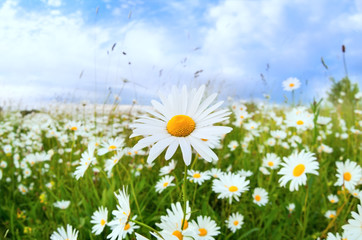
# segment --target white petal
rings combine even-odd
[[[154,159],[158,157],[165,148],[171,143],[173,139],[172,137],[168,137],[168,138],[163,139],[157,142],[151,149],[149,153],[149,155],[147,161],[148,163],[152,163]]]
[[[179,143],[177,139],[175,138],[171,144],[169,146],[167,150],[165,155],[165,159],[168,160],[173,156],[179,145]]]
[[[182,153],[184,161],[187,166],[191,163],[192,152],[191,151],[191,147],[190,143],[185,140],[187,139],[183,137],[179,137],[181,138],[178,138]]]

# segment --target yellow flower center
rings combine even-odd
[[[169,183],[167,182],[166,181],[163,185],[163,187],[167,187]]]
[[[116,149],[117,147],[114,145],[110,145],[112,146],[109,146],[108,150],[111,151]]]
[[[231,192],[235,192],[239,189],[235,186],[231,186],[230,188],[229,186],[229,191]]]
[[[207,230],[204,228],[200,228],[199,231],[199,233],[200,231],[199,236],[206,236],[207,234]]]
[[[301,120],[298,120],[297,123],[297,125],[303,125],[305,123]]]
[[[244,119],[244,116],[242,115],[241,114],[240,119]]]
[[[334,218],[336,216],[334,214],[330,214],[329,217],[330,218]]]
[[[103,218],[100,223],[102,227],[103,226],[104,226],[106,222]]]
[[[209,140],[207,139],[201,138],[201,140],[207,142]]]
[[[71,130],[76,131],[78,129],[76,128],[78,127],[74,126],[70,128]]]
[[[298,177],[304,173],[305,169],[305,168],[304,164],[300,164],[296,166],[293,171],[293,176]]]
[[[272,167],[273,165],[274,167],[274,164],[271,160],[269,163],[268,161],[268,166]]]
[[[115,165],[117,163],[119,159],[117,158],[115,158],[113,162]]]
[[[236,220],[232,223],[236,226],[239,224],[239,221]]]
[[[193,176],[193,178],[200,178],[201,176],[199,173],[195,173]]]
[[[295,86],[295,84],[294,83],[290,83],[289,86],[290,88],[291,86],[291,88]]]
[[[131,227],[129,223],[127,223],[127,224],[124,228],[124,230],[127,230]]]
[[[261,199],[260,195],[256,195],[254,198],[255,200],[259,202]]]
[[[196,125],[193,119],[190,117],[186,115],[176,115],[170,119],[167,124],[166,128],[169,133],[173,136],[180,137],[185,137],[191,134],[194,130]]]
[[[335,203],[335,200],[333,199],[330,200],[331,203]]]
[[[345,172],[343,176],[344,180],[346,181],[350,181],[352,177],[351,173],[347,172]]]
[[[181,232],[177,230],[173,232],[172,235],[176,236],[179,240],[183,240],[183,236]]]

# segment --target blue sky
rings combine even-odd
[[[307,0],[180,0],[176,1],[146,0],[1,0],[0,7],[0,103],[28,106],[56,101],[77,102],[85,100],[89,102],[104,102],[110,91],[112,97],[119,94],[123,104],[129,104],[134,98],[141,104],[148,104],[151,99],[157,98],[158,91],[168,91],[172,85],[186,85],[192,88],[209,82],[210,91],[220,91],[222,99],[228,96],[245,99],[262,99],[264,94],[270,94],[272,102],[283,102],[284,96],[291,98],[290,93],[283,91],[281,82],[290,77],[298,77],[303,85],[295,94],[305,104],[314,98],[324,97],[331,84],[329,78],[334,77],[338,80],[344,76],[343,58],[341,50],[342,43],[347,47],[346,58],[349,76],[353,82],[362,83],[362,1],[332,0],[311,1]],[[321,56],[329,67],[327,71],[321,63]],[[195,79],[195,72],[201,71]]]

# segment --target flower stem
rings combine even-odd
[[[141,222],[140,222],[136,220],[130,220],[130,221],[135,223],[141,226],[146,228],[155,233],[162,239],[164,239],[160,233],[156,230],[150,226]]]
[[[182,224],[181,229],[185,228],[184,227],[186,216],[186,207],[187,199],[186,192],[187,176],[187,172],[188,168],[186,164],[185,165],[184,178],[183,187],[182,185],[183,197],[183,212],[184,216],[182,220]]]

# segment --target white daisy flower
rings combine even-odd
[[[241,229],[242,226],[244,222],[244,218],[242,214],[236,213],[234,213],[229,216],[229,218],[225,221],[226,223],[228,228],[234,233],[237,231],[235,230]]]
[[[257,204],[259,206],[263,206],[267,204],[269,199],[268,194],[268,193],[265,189],[261,188],[255,188],[252,196],[253,198],[253,202]]]
[[[249,183],[251,182],[244,177],[239,176],[241,175],[230,173],[230,172],[227,174],[223,174],[218,178],[220,179],[214,179],[212,189],[215,193],[219,193],[218,198],[229,198],[230,205],[234,197],[235,201],[239,201],[239,196],[240,198],[241,194],[249,189]]]
[[[209,172],[203,172],[194,170],[190,170],[186,173],[190,176],[187,177],[188,180],[198,184],[198,185],[202,185],[202,183],[206,180],[208,180],[212,177],[207,173]]]
[[[335,218],[336,216],[336,211],[334,210],[328,210],[327,212],[326,210],[325,216],[326,218],[331,219]]]
[[[304,130],[312,128],[314,124],[313,123],[313,114],[307,112],[305,108],[295,108],[290,112],[286,114],[286,120],[285,120],[288,127],[294,127],[298,130],[300,130],[304,131]]]
[[[127,234],[130,235],[134,232],[134,230],[139,228],[139,226],[134,223],[135,222],[130,221],[125,225],[122,237],[122,239],[125,239]],[[137,215],[134,215],[132,218],[132,220],[135,220],[137,217]]]
[[[362,176],[362,169],[356,162],[350,161],[348,158],[347,161],[343,163],[341,162],[336,162],[337,168],[337,182],[333,185],[337,186],[341,186],[343,185],[348,189],[354,189]]]
[[[287,137],[287,133],[285,131],[279,130],[274,130],[276,131],[271,131],[270,133],[273,138],[282,140],[286,138]]]
[[[339,200],[337,195],[335,195],[331,194],[327,196],[329,201],[329,202],[333,203],[337,203]]]
[[[92,233],[96,234],[94,235],[99,235],[104,229],[108,221],[108,209],[102,206],[98,208],[98,210],[94,212],[91,218],[91,223],[94,224],[92,228]]]
[[[77,180],[81,177],[83,177],[85,172],[92,163],[96,161],[96,159],[94,156],[94,147],[90,145],[89,144],[87,151],[83,153],[82,153],[79,166],[77,166],[76,171],[75,170],[74,175]]]
[[[98,150],[98,155],[103,155],[109,152],[116,151],[121,151],[124,144],[124,139],[117,137],[118,138],[109,139],[105,141],[103,141],[99,149]]]
[[[71,202],[70,201],[62,200],[60,201],[56,201],[58,202],[53,203],[54,206],[61,209],[65,209],[68,208]]]
[[[224,173],[219,169],[217,168],[212,168],[212,169],[208,171],[209,175],[214,178],[219,178],[220,175]]]
[[[177,162],[175,160],[170,160],[172,161],[168,164],[170,165],[165,166],[160,169],[160,175],[162,175],[160,176],[169,174],[175,169]]]
[[[194,219],[191,223],[191,225],[193,225],[196,232],[198,232],[198,236],[197,234],[195,240],[214,240],[214,237],[218,236],[218,235],[220,232],[220,226],[219,228],[214,220],[213,220],[208,216],[198,216],[197,218],[197,222],[194,221]]]
[[[78,231],[75,229],[73,230],[71,225],[67,225],[67,230],[64,229],[64,227],[61,227],[56,230],[50,237],[51,240],[76,240],[78,236]]]
[[[165,189],[168,187],[173,186],[174,186],[176,185],[171,182],[174,180],[174,177],[169,175],[167,175],[163,177],[156,183],[155,189],[156,187],[156,192],[160,193]]]
[[[291,191],[298,190],[300,185],[305,185],[307,180],[306,172],[312,174],[319,175],[318,171],[319,167],[319,164],[317,160],[314,156],[314,153],[307,152],[303,150],[299,153],[295,152],[288,157],[283,158],[284,162],[281,165],[283,166],[278,173],[279,175],[283,175],[279,180],[280,185],[283,187],[290,181],[291,181],[289,189]]]
[[[342,227],[344,230],[344,235],[347,236],[348,240],[358,240],[362,239],[362,206],[360,203],[357,207],[358,212],[352,212],[352,219],[350,219],[348,220],[348,224],[342,226]],[[362,199],[362,195],[360,196],[361,198],[359,199]]]
[[[105,163],[105,171],[107,171],[107,175],[110,176],[112,172],[113,167],[119,162],[122,157],[123,157],[124,153],[123,151],[117,151],[115,155],[110,158],[112,159],[107,159]]]
[[[233,140],[234,141],[230,141],[229,145],[228,143],[228,149],[229,147],[230,151],[234,151],[239,145],[237,141]]]
[[[129,196],[126,189],[123,186],[122,192],[120,189],[118,195],[116,192],[114,193],[118,201],[117,210],[113,210],[112,213],[114,216],[113,220],[108,223],[107,225],[111,227],[112,231],[112,232],[106,237],[111,239],[112,240],[118,239],[122,239],[123,233],[124,235],[125,228],[128,222],[131,211],[130,206],[129,200]]]
[[[267,167],[271,169],[277,169],[279,167],[280,161],[281,161],[279,156],[278,156],[274,153],[267,153],[265,157],[263,159],[263,166]]]
[[[242,169],[238,171],[237,174],[238,174],[242,177],[249,177],[253,175],[253,172],[249,170],[246,170]]]
[[[166,160],[170,159],[174,154],[178,147],[180,146],[185,164],[190,165],[192,154],[191,146],[206,160],[210,162],[218,159],[217,155],[211,150],[209,145],[202,139],[219,139],[225,134],[233,130],[229,127],[221,126],[214,126],[213,124],[226,120],[230,113],[227,109],[223,110],[215,110],[221,106],[222,101],[210,106],[218,94],[214,94],[201,101],[205,90],[205,86],[201,86],[198,90],[194,89],[188,92],[185,86],[181,90],[174,87],[168,97],[160,96],[162,104],[154,100],[151,102],[155,110],[147,110],[153,117],[144,116],[134,122],[137,122],[132,125],[133,131],[131,137],[142,136],[146,136],[134,146],[134,150],[138,150],[148,146],[153,145],[148,156],[147,162],[152,162],[167,148],[165,156]]]
[[[299,80],[300,79],[298,79],[294,77],[291,77],[289,78],[284,81],[283,80],[282,86],[283,84],[283,90],[287,91],[291,91],[295,90],[299,88],[301,84]]]
[[[171,204],[171,209],[167,209],[167,216],[161,216],[161,223],[156,223],[156,227],[157,226],[162,229],[161,234],[162,235],[166,234],[164,235],[175,236],[171,238],[164,238],[167,239],[173,239],[177,240],[182,239],[192,239],[196,237],[195,231],[194,227],[190,224],[188,222],[190,218],[191,214],[191,208],[189,207],[189,203],[187,200],[186,205],[186,217],[184,214],[183,209],[179,201],[175,204]]]
[[[286,207],[290,214],[295,210],[295,204],[293,203],[291,203]]]
[[[327,236],[326,240],[342,240],[342,238],[339,233],[335,233],[337,234],[335,235],[329,232],[327,235]]]

